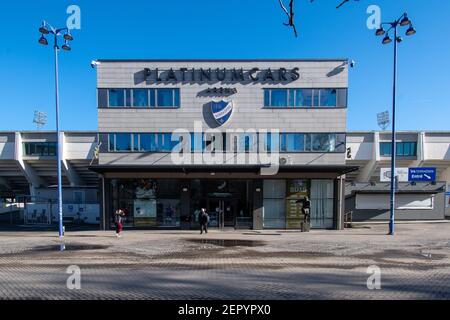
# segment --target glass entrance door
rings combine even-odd
[[[236,209],[236,200],[232,199],[217,199],[213,198],[208,200],[208,207],[207,209],[210,216],[210,227],[217,227],[221,229],[228,227],[235,227]]]

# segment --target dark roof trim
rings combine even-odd
[[[183,165],[185,166],[177,165],[155,165],[151,166],[145,165],[96,165],[88,167],[91,170],[99,173],[112,172],[185,172],[183,173],[192,172],[212,172],[210,171],[219,172],[257,172],[263,168],[270,167],[267,165]],[[301,166],[293,165],[292,166],[286,165],[281,167],[280,165],[279,172],[318,172],[335,173],[342,175],[358,170],[360,168],[356,166],[349,166],[343,165],[339,166],[327,165],[305,165]]]
[[[336,59],[98,59],[97,62],[339,62],[348,61],[348,58],[340,58]]]
[[[400,190],[395,193],[397,194],[437,194],[442,193],[445,191],[438,189],[434,190]],[[365,190],[361,190],[359,191],[354,191],[353,190],[352,195],[357,194],[390,194],[390,191],[386,190],[371,190],[373,191]]]

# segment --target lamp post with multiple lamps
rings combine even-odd
[[[396,127],[395,123],[396,115],[396,97],[397,75],[397,45],[404,40],[398,35],[398,28],[408,26],[406,33],[407,36],[413,36],[416,32],[411,21],[408,17],[407,13],[404,13],[400,18],[392,22],[382,23],[376,31],[376,36],[381,36],[386,35],[383,39],[382,44],[386,45],[394,41],[394,68],[393,94],[392,117],[392,135],[391,158],[391,175],[390,198],[390,212],[389,235],[394,235],[395,231],[395,195],[397,182],[397,178],[395,173],[396,167]],[[394,34],[394,40],[390,39],[389,33],[393,30]],[[389,29],[385,30],[383,26],[389,26]]]
[[[57,144],[57,162],[58,196],[58,206],[59,228],[59,237],[62,238],[64,234],[63,225],[62,198],[62,185],[61,162],[61,143],[60,139],[59,116],[59,89],[58,66],[58,52],[60,49],[58,42],[59,37],[62,36],[64,40],[64,44],[60,47],[66,51],[72,50],[68,43],[73,40],[73,38],[68,28],[55,28],[46,22],[44,21],[39,29],[41,36],[38,42],[43,45],[48,45],[48,40],[46,39],[46,35],[52,35],[54,38],[54,54],[55,76],[55,90],[56,112],[56,122]]]

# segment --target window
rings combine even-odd
[[[263,228],[286,228],[286,180],[264,180],[263,191]]]
[[[24,148],[24,154],[27,156],[56,156],[57,154],[57,143],[55,142],[26,142],[23,144]]]
[[[179,141],[172,141],[172,133],[146,133],[138,134],[118,133],[116,134],[109,134],[109,151],[112,152],[134,151],[135,152],[170,152],[178,145]]]
[[[397,142],[396,145],[396,155],[400,157],[413,157],[417,156],[417,143],[415,142]],[[380,155],[383,156],[391,156],[391,152],[392,144],[389,142],[381,142],[380,145]]]
[[[333,107],[337,106],[337,93],[336,89],[321,89],[320,92],[320,106],[325,107]]]
[[[179,89],[158,89],[156,90],[157,94],[157,107],[178,107],[179,105]]]
[[[284,89],[272,89],[271,91],[271,95],[270,106],[275,107],[283,107],[287,106],[288,96],[288,91]]]
[[[312,106],[313,89],[297,89],[296,92],[295,105],[301,107],[308,107]]]
[[[133,92],[133,106],[136,107],[145,107],[149,106],[148,100],[149,94],[148,95],[148,90],[144,89],[134,89]]]
[[[333,228],[334,222],[334,185],[333,180],[311,180],[311,228]]]
[[[121,107],[125,106],[125,90],[123,89],[110,89],[109,92],[109,106],[112,107]]]
[[[156,108],[172,108],[180,106],[180,89],[108,89],[108,107],[132,107],[141,108],[145,107]]]
[[[336,136],[333,134],[312,134],[310,137],[310,143],[311,151],[318,152],[334,152],[336,145]]]
[[[131,134],[121,133],[120,134],[116,134],[115,139],[115,151],[131,151]]]
[[[264,107],[281,108],[292,108],[299,107],[297,108],[318,107],[346,107],[347,95],[347,89],[337,89],[332,88],[328,89],[264,89]]]
[[[293,152],[301,152],[305,151],[305,135],[303,134],[296,133],[292,133],[290,134],[286,134],[285,137],[286,137],[285,148],[286,149],[282,151]]]
[[[346,138],[345,134],[325,133],[280,133],[280,152],[319,152],[340,153],[345,152]],[[266,150],[272,150],[270,135],[268,133],[266,140]]]

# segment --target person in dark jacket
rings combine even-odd
[[[205,233],[208,233],[208,229],[209,217],[208,212],[207,214],[206,209],[202,208],[200,212],[199,218],[200,228],[200,234],[203,234],[203,231],[205,231]]]

